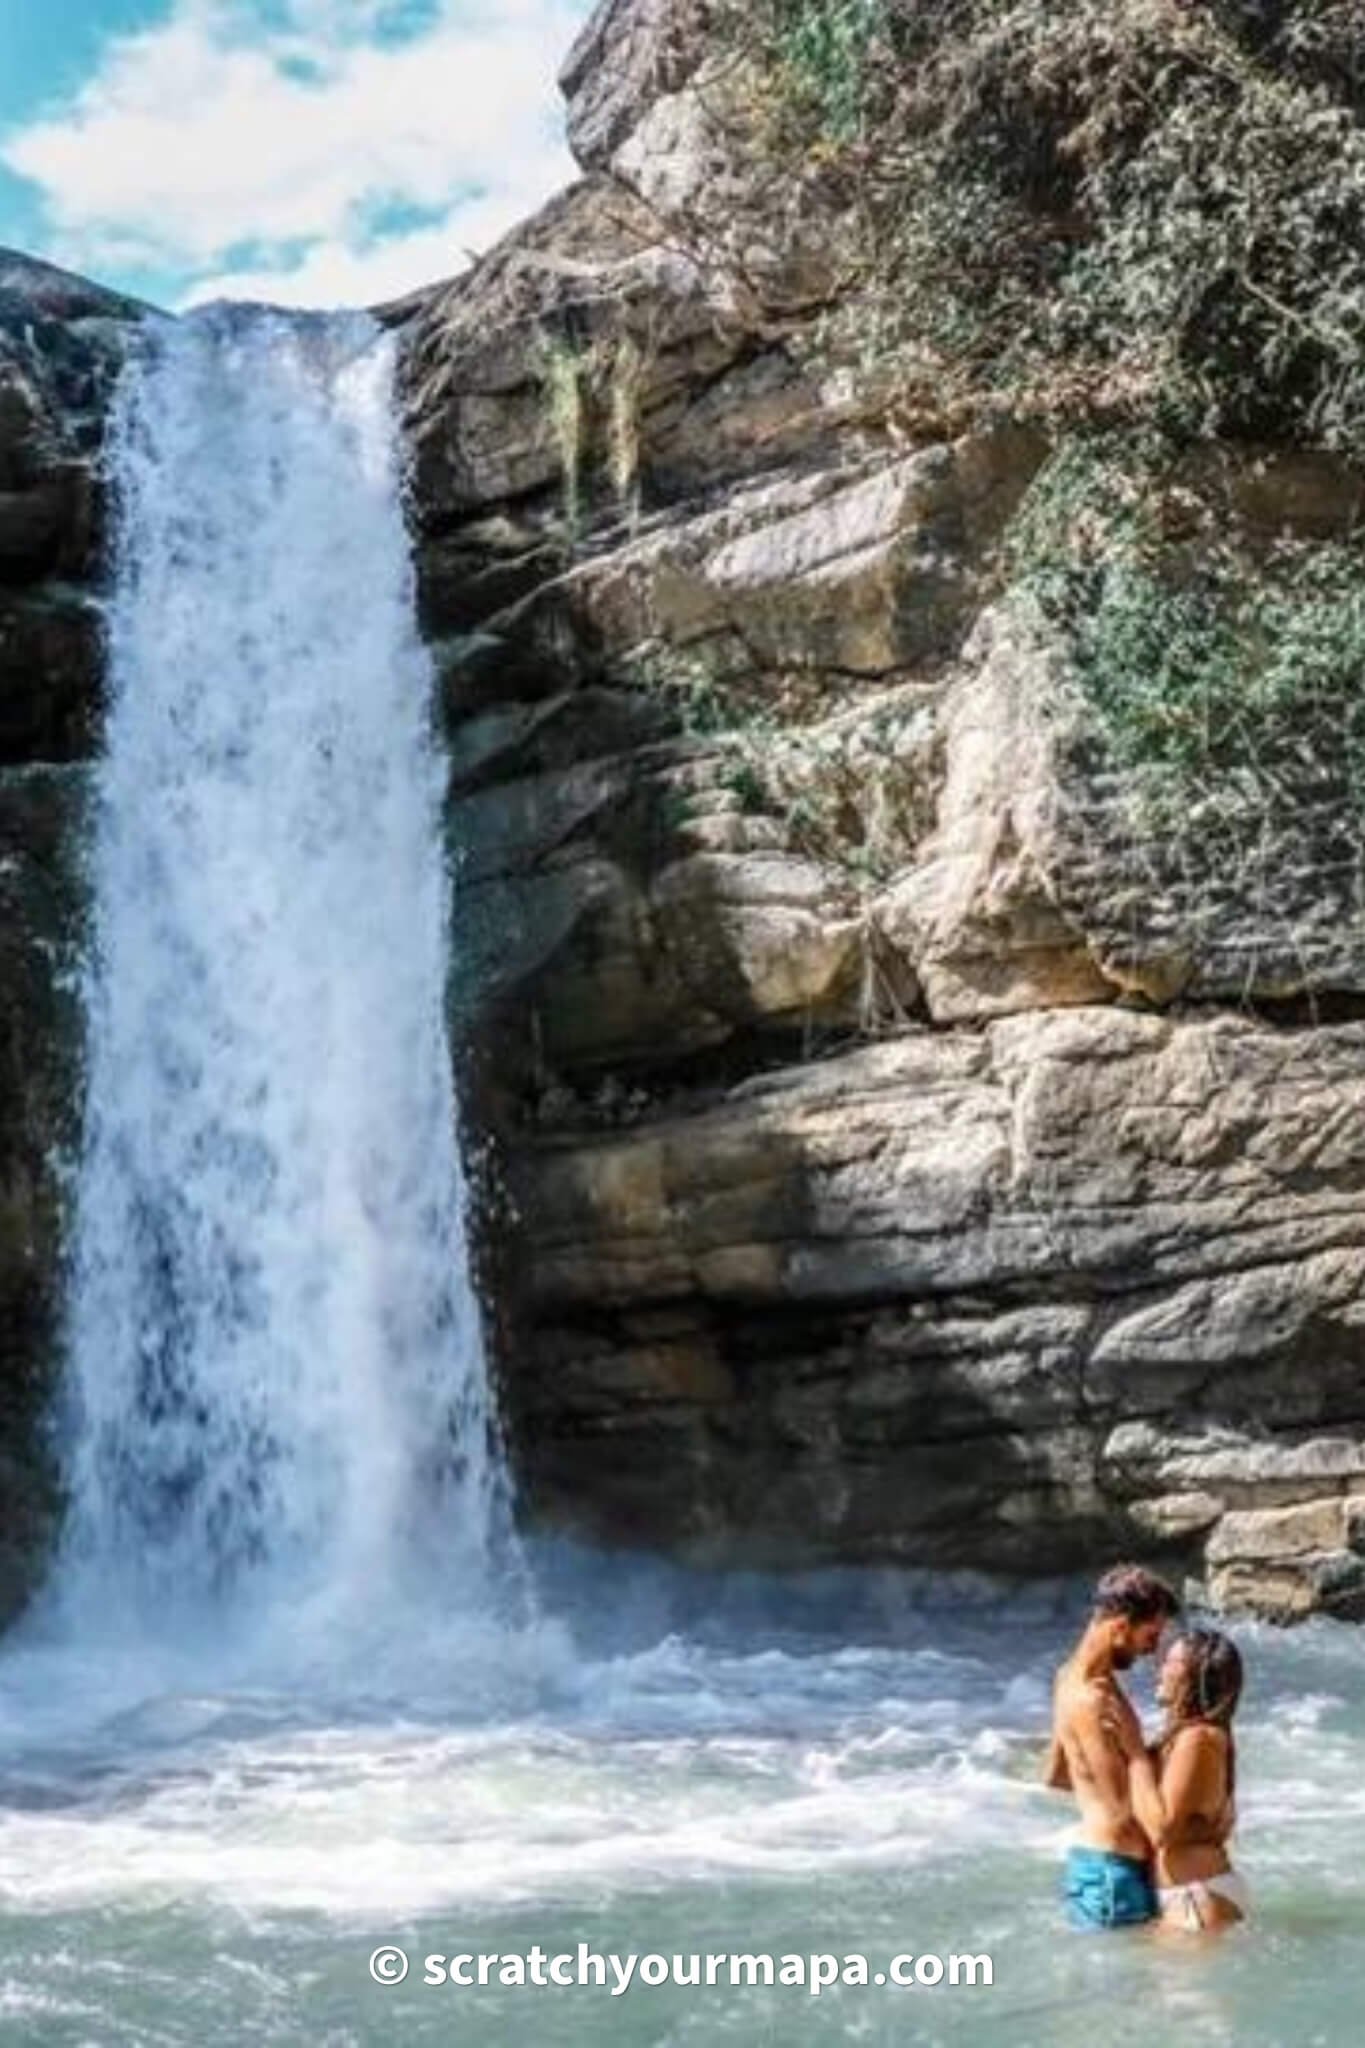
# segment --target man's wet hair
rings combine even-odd
[[[1126,1564],[1114,1567],[1101,1578],[1095,1589],[1093,1605],[1095,1614],[1107,1617],[1120,1617],[1134,1624],[1173,1619],[1180,1613],[1180,1602],[1173,1588],[1158,1575],[1141,1566]]]

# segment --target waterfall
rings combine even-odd
[[[210,1613],[366,1608],[427,1582],[477,1597],[495,1540],[499,1500],[478,1309],[466,1254],[466,1204],[444,1011],[449,925],[430,667],[417,636],[392,408],[393,345],[369,322],[216,307],[165,327],[124,379],[111,446],[118,517],[109,630],[109,722],[93,848],[86,1122],[68,1290],[67,1379],[58,1425],[70,1499],[55,1598],[76,1624],[175,1630]]]

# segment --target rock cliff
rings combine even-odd
[[[839,128],[850,10],[814,4],[741,16],[686,0],[611,0],[597,10],[563,72],[582,180],[456,283],[391,310],[401,327],[424,620],[437,651],[453,765],[450,840],[458,876],[452,1006],[475,1061],[478,1120],[490,1141],[488,1252],[507,1411],[527,1510],[604,1542],[665,1546],[712,1562],[866,1559],[1048,1571],[1122,1552],[1166,1555],[1233,1608],[1365,1613],[1365,896],[1352,763],[1365,651],[1354,624],[1364,471],[1350,441],[1270,403],[1155,434],[1152,362],[1132,363],[1126,328],[1103,369],[1044,344],[1008,385],[998,339],[988,376],[929,336],[880,345],[886,314],[868,194],[893,154],[889,110]],[[1040,18],[1030,70],[1002,80],[1003,55],[969,4],[942,10],[957,47],[916,53],[938,67],[969,147],[1004,160],[1017,141],[970,66],[994,64],[995,90],[1036,161],[1052,107],[1047,58],[1121,75],[1161,58],[1160,88],[1186,114],[1201,90],[1199,36],[1239,36],[1251,125],[1262,71],[1279,90],[1318,50],[1252,47],[1244,24],[1187,24],[1175,8],[1076,9],[1076,49]],[[1101,243],[1110,217],[1057,156],[1044,200],[1015,196],[1011,250],[1066,186],[1071,241]],[[922,105],[898,138],[907,159],[949,147]],[[1108,174],[1135,140],[1112,112]]]
[[[1365,759],[1365,448],[1336,338],[1359,314],[1320,298],[1356,198],[1358,36],[1338,9],[1186,9],[1158,3],[1019,10],[1019,35],[1001,41],[978,0],[921,8],[605,0],[563,71],[580,179],[467,273],[395,306],[420,592],[451,760],[448,836],[456,887],[450,994],[481,1181],[482,1253],[507,1425],[526,1516],[610,1544],[656,1546],[715,1563],[887,1562],[1050,1572],[1133,1550],[1203,1575],[1222,1604],[1276,1614],[1365,1615],[1365,843],[1359,823]],[[97,718],[101,399],[136,309],[29,264],[0,269],[0,936],[8,970],[0,1132],[0,1328],[5,1329],[6,1599],[17,1599],[48,1499],[30,1448],[51,1342],[62,1151],[76,1098],[69,967],[79,934],[79,810]],[[1246,160],[1296,162],[1295,206],[1322,205],[1312,237],[1263,203],[1237,249],[1236,182],[1200,120]],[[1181,194],[1181,258],[1168,261],[1142,207]]]
[[[84,897],[82,866],[90,759],[97,746],[102,693],[100,605],[104,510],[99,461],[112,386],[127,338],[145,309],[30,259],[0,250],[0,1504],[0,1621],[20,1606],[41,1564],[57,1506],[40,1422],[52,1385],[62,1258],[63,1186],[79,1121],[80,1023],[77,987]]]

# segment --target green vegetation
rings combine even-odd
[[[768,144],[788,159],[825,167],[827,189],[844,168],[855,287],[826,323],[824,345],[836,355],[900,371],[906,400],[932,410],[992,407],[1020,416],[1153,421],[1182,436],[1230,434],[1365,451],[1365,17],[1352,0],[920,0],[733,0],[728,35],[752,56],[754,78],[766,82]]]
[[[729,694],[717,664],[705,648],[680,647],[659,639],[639,645],[627,659],[626,669],[633,686],[665,699],[676,717],[682,733],[691,738],[710,738],[730,731],[740,715]]]
[[[759,759],[746,736],[733,741],[728,748],[721,779],[743,812],[760,813],[771,808],[771,793]]]
[[[1108,766],[1122,771],[1127,828],[1162,837],[1203,872],[1281,834],[1329,861],[1365,860],[1365,544],[1351,526],[1349,503],[1296,539],[1245,518],[1209,469],[1210,451],[1234,449],[1229,473],[1280,447],[1365,462],[1365,9],[1353,0],[783,0],[732,0],[727,25],[761,148],[804,173],[813,202],[834,210],[848,278],[809,339],[822,364],[873,378],[878,409],[911,438],[952,433],[999,418],[1040,423],[1058,449],[1015,522],[1010,569],[1065,644]]]
[[[869,98],[871,53],[883,13],[881,0],[798,0],[774,12],[773,25],[786,88],[799,108],[823,132],[840,143],[860,133]]]
[[[640,422],[641,402],[648,364],[647,355],[629,332],[622,335],[612,352],[608,380],[607,421],[608,465],[615,502],[634,518],[638,512],[640,458]]]
[[[565,526],[571,538],[579,531],[586,436],[585,384],[589,370],[587,354],[565,341],[547,334],[541,344],[541,374],[547,407],[561,467]]]
[[[540,337],[538,375],[562,473],[564,524],[571,540],[580,533],[585,496],[599,479],[606,481],[613,503],[633,520],[638,512],[640,449],[640,407],[649,364],[647,352],[628,329],[603,336],[586,345],[546,331]]]
[[[1013,573],[1069,647],[1074,672],[1115,763],[1133,779],[1145,823],[1177,838],[1195,833],[1211,848],[1266,829],[1302,832],[1317,816],[1360,838],[1365,829],[1365,544],[1354,538],[1315,541],[1255,538],[1206,477],[1193,483],[1169,448],[1102,437],[1066,445],[1042,474],[1020,512],[1013,534]]]
[[[826,211],[844,269],[825,311],[787,344],[868,382],[868,413],[911,442],[1003,419],[1040,424],[1056,451],[1015,520],[1005,570],[1061,642],[1090,716],[1083,745],[1125,832],[1166,848],[1188,877],[1244,874],[1254,857],[1269,899],[1285,847],[1313,867],[1365,873],[1365,534],[1346,464],[1365,465],[1365,11],[1356,0],[738,0],[717,0],[728,51],[712,88],[777,178],[799,173],[801,207]],[[857,721],[789,719],[770,691],[766,712],[712,673],[671,681],[685,731],[723,740],[734,801],[783,820],[791,843],[875,877],[894,871],[913,822],[915,739],[902,729],[869,746]],[[1272,479],[1254,505],[1242,485],[1275,450],[1315,454],[1306,521]]]
[[[885,704],[869,713],[855,708],[830,717],[831,701],[820,679],[805,675],[727,674],[713,649],[654,642],[638,647],[627,667],[631,683],[668,699],[684,736],[706,743],[717,759],[712,787],[742,814],[776,820],[791,849],[838,866],[869,886],[887,879],[903,866],[912,846],[931,826],[933,780],[925,773],[924,750],[933,744],[934,720],[922,705]],[[673,830],[694,821],[704,800],[696,793],[668,816]]]

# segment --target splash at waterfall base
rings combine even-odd
[[[567,1628],[482,1651],[466,1631],[411,1617],[408,1652],[334,1637],[332,1665],[230,1661],[200,1644],[183,1657],[9,1641],[0,1671],[0,2005],[17,2048],[98,2040],[103,2048],[235,2048],[247,2036],[294,2048],[323,2038],[355,2048],[461,2039],[496,2048],[528,2031],[553,2044],[763,2040],[776,2028],[801,2046],[858,2038],[886,2048],[911,2036],[962,2048],[1081,2048],[1101,2033],[1124,2048],[1179,2039],[1218,2048],[1353,2040],[1365,1899],[1355,1862],[1339,1850],[1359,1802],[1365,1743],[1360,1635],[1328,1625],[1242,1635],[1254,1678],[1242,1747],[1242,1859],[1258,1895],[1258,1937],[1194,1955],[1155,1942],[1067,1940],[1058,1918],[1059,1811],[1035,1778],[1051,1666],[1075,1615],[1024,1607],[898,1616],[896,1646],[858,1641],[843,1587],[798,1589],[807,1627],[790,1626],[791,1587],[752,1581],[733,1605],[713,1586],[703,1627],[672,1631],[689,1591],[579,1561]],[[835,1984],[819,1998],[759,1982],[560,1989],[422,1982],[428,1954],[576,1952],[580,1942],[597,1954],[990,1954],[994,1983],[970,1989]],[[368,1961],[382,1945],[414,1959],[403,1984],[374,1981]]]

